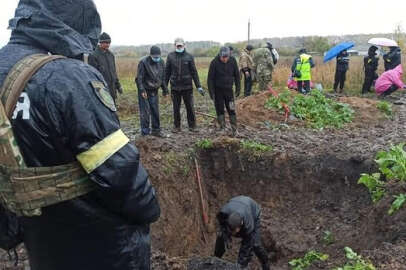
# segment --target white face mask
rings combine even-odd
[[[180,53],[184,52],[185,48],[183,47],[179,47],[181,48],[176,48],[176,50],[174,50],[178,53]]]

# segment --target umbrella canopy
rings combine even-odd
[[[345,50],[347,50],[355,46],[355,43],[351,42],[344,42],[335,46],[329,50],[326,54],[324,58],[324,63],[325,63],[336,57],[338,54]]]
[[[369,45],[370,44],[378,46],[391,47],[398,47],[398,43],[396,41],[386,38],[373,38],[368,41]]]

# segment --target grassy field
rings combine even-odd
[[[124,94],[118,99],[120,117],[123,119],[134,119],[134,125],[139,126],[138,113],[138,101],[137,90],[134,81],[137,71],[138,59],[134,58],[117,58],[117,66],[118,74],[124,90]],[[361,95],[361,90],[364,78],[363,63],[363,57],[356,56],[350,58],[350,67],[347,73],[347,78],[345,88],[345,92],[350,95],[357,96]],[[316,66],[312,71],[312,78],[313,82],[322,84],[325,92],[331,92],[333,87],[335,71],[335,61],[324,64],[321,56],[316,56],[314,59]],[[290,73],[290,68],[294,57],[282,57],[276,67],[273,73],[273,84],[275,89],[282,89],[286,88],[286,83]],[[161,98],[160,102],[162,127],[170,129],[172,121],[172,108],[170,98],[165,99]],[[210,114],[214,116],[214,107],[207,93],[203,98],[195,90],[195,106],[197,111]],[[207,74],[211,58],[195,58],[196,63],[202,85],[207,91]],[[383,73],[383,60],[380,58],[379,74]],[[182,119],[186,119],[184,110],[182,107]],[[375,94],[367,94],[371,97]],[[253,89],[256,91],[256,84]],[[205,122],[211,119],[204,119]],[[243,88],[240,92],[243,93]]]

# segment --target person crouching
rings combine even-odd
[[[406,89],[406,85],[402,82],[402,78],[403,72],[402,65],[398,65],[395,69],[389,70],[383,73],[377,80],[375,86],[376,91],[377,95],[384,97],[388,96],[394,92],[399,89]]]

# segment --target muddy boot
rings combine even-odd
[[[231,115],[230,117],[230,121],[232,132],[233,137],[234,137],[238,136],[237,125],[237,119],[236,115]]]
[[[216,130],[220,133],[224,133],[226,125],[225,122],[225,115],[220,115],[217,117],[218,125],[219,123],[219,128]]]

